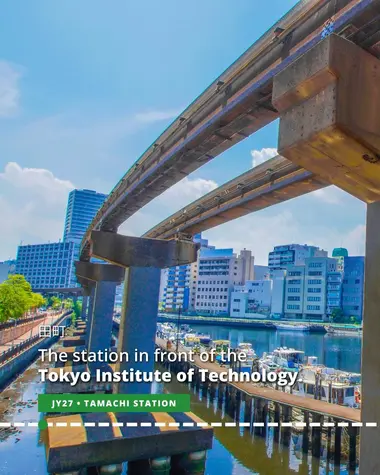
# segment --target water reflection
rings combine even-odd
[[[257,329],[255,330],[237,329],[226,327],[203,326],[199,325],[192,325],[194,330],[210,334],[213,339],[225,339],[230,340],[233,347],[237,346],[240,342],[250,342],[259,356],[264,352],[272,351],[279,346],[285,346],[304,351],[307,356],[317,356],[319,362],[327,366],[353,372],[360,372],[361,358],[361,338],[357,336],[334,336],[326,334],[298,332],[273,331]]]
[[[302,434],[293,434],[288,448],[274,440],[274,427],[268,430],[265,437],[258,436],[251,433],[247,429],[234,427],[222,428],[215,427],[215,437],[213,449],[209,451],[207,464],[206,475],[287,475],[297,473],[301,475],[317,475],[349,474],[344,465],[337,471],[331,466],[327,470],[325,462],[302,454]],[[230,339],[234,346],[245,340],[251,342],[259,354],[272,350],[279,345],[292,346],[318,358],[324,364],[351,371],[360,371],[361,339],[353,337],[313,334],[276,332],[257,330],[240,330],[221,327],[203,327],[197,326],[197,330],[211,333],[213,338]],[[47,474],[44,447],[39,439],[39,429],[25,427],[12,431],[0,429],[0,475],[14,475]],[[34,422],[40,420],[36,403],[38,394],[43,392],[44,386],[39,381],[37,370],[47,365],[38,360],[0,394],[0,421]],[[186,393],[191,394],[192,411],[207,422],[230,422],[232,418],[219,409],[216,401],[210,402],[209,398],[201,400],[201,396],[183,384],[173,382],[169,384],[155,386],[155,392]]]

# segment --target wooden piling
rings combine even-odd
[[[356,456],[357,439],[358,431],[357,427],[352,427],[352,425],[351,425],[348,430],[349,436],[349,462],[348,466],[350,475],[354,475],[355,474],[356,464],[357,454]]]
[[[286,447],[290,446],[291,434],[291,427],[283,426],[282,429],[282,437],[281,435],[282,444]],[[282,422],[284,422],[288,423],[292,422],[292,408],[293,407],[289,406],[282,405]]]
[[[320,424],[320,426],[312,428],[312,455],[317,458],[320,458],[321,454],[321,443],[322,429],[323,419],[324,419],[322,415],[316,414],[314,413],[312,417],[312,422]]]
[[[303,429],[302,449],[302,450],[304,453],[308,453],[309,447],[309,413],[308,411],[304,411],[304,423],[306,424]]]
[[[336,467],[340,467],[341,457],[341,443],[342,427],[336,425],[335,427],[334,448],[334,463]]]

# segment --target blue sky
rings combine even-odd
[[[269,4],[253,0],[194,0],[190,2],[143,0],[136,2],[121,0],[109,2],[94,0],[52,2],[48,0],[3,0],[0,7],[3,23],[0,33],[0,219],[5,227],[0,235],[0,260],[15,256],[18,244],[58,240],[62,234],[67,194],[72,187],[87,188],[108,192],[131,165],[182,110],[261,35],[297,2],[286,0],[272,0]],[[363,204],[334,188],[328,189],[269,209],[209,231],[205,234],[215,245],[251,248],[260,264],[265,264],[267,253],[274,244],[289,242],[313,243],[330,250],[335,246],[346,245],[352,254],[363,253],[365,208]],[[253,157],[261,161],[273,154],[277,145],[277,122],[268,126],[202,168],[146,207],[123,225],[122,232],[138,235],[182,206],[252,166]]]

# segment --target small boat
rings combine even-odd
[[[184,339],[184,345],[187,347],[193,347],[200,344],[200,340],[198,336],[194,333],[191,333],[184,335],[183,341]]]
[[[351,407],[360,407],[361,398],[360,393],[361,374],[357,373],[351,373],[333,368],[326,367],[317,363],[317,357],[309,357],[307,365],[303,366],[300,370],[298,378],[295,386],[293,392],[306,397],[315,398],[328,402]]]
[[[289,370],[291,371],[300,369],[301,366],[304,360],[305,352],[291,348],[283,347],[279,347],[273,351],[274,361],[282,370]]]
[[[307,325],[299,324],[288,324],[285,323],[281,324],[276,324],[275,326],[277,330],[282,331],[309,331],[309,327]]]
[[[197,334],[197,335],[199,339],[199,342],[204,345],[209,345],[211,341],[211,336],[206,334],[200,333]]]
[[[227,354],[229,351],[231,346],[229,340],[214,340],[211,345],[211,349],[215,349],[215,360],[220,364],[228,364],[230,363],[230,359],[228,355]]]
[[[251,343],[247,343],[243,342],[239,344],[237,349],[237,353],[243,353],[247,356],[246,357],[245,361],[239,362],[240,372],[247,372],[251,373],[254,363],[258,358],[257,355],[254,350]]]

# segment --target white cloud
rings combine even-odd
[[[5,61],[0,60],[0,117],[6,117],[13,116],[17,111],[19,107],[20,92],[18,83],[21,76],[20,71],[16,69],[16,67]]]
[[[276,148],[263,148],[260,150],[251,150],[252,162],[252,167],[254,167],[278,155],[278,152]]]
[[[180,114],[182,110],[178,109],[174,109],[172,110],[153,110],[136,114],[135,119],[139,122],[150,123],[165,120],[173,119]]]
[[[177,210],[181,207],[185,206],[195,200],[210,192],[218,187],[218,185],[215,181],[198,178],[193,179],[186,177],[162,194],[158,199],[166,202],[164,203],[171,203],[176,206]]]
[[[13,161],[5,166],[4,172],[0,173],[0,220],[2,224],[1,235],[0,260],[16,256],[17,246],[22,240],[24,244],[31,244],[52,241],[56,241],[62,237],[68,193],[75,186],[69,181],[60,179],[54,176],[49,170],[32,168],[23,168]]]
[[[365,245],[365,224],[356,224],[345,233],[337,224],[321,220],[316,221],[313,226],[307,226],[301,222],[302,216],[302,210],[299,215],[283,207],[290,206],[285,203],[281,205],[282,210],[276,214],[264,210],[230,222],[207,231],[204,236],[209,239],[211,244],[220,247],[233,247],[237,253],[244,248],[252,250],[256,264],[267,265],[268,259],[268,254],[276,245],[293,243],[315,245],[328,251],[330,256],[333,248],[338,247],[346,247],[351,255],[364,255]]]
[[[200,178],[192,178],[186,177],[183,179],[143,208],[135,214],[124,224],[120,227],[119,232],[126,235],[135,236],[140,236],[169,216],[202,196],[213,190],[218,186],[216,182],[212,180],[208,180]]]
[[[46,203],[66,202],[68,193],[75,187],[69,180],[62,180],[54,176],[53,173],[46,169],[30,168],[23,168],[15,162],[9,162],[5,167],[4,173],[0,173],[0,180],[6,181],[16,188],[22,191],[23,194],[35,194],[43,198]]]
[[[330,186],[328,187],[319,189],[311,193],[310,195],[316,198],[321,201],[331,204],[341,204],[347,194],[342,190],[334,186]]]

